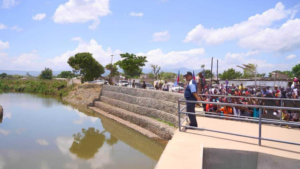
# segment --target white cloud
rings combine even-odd
[[[261,29],[271,25],[274,21],[277,21],[285,18],[294,12],[291,10],[286,10],[284,9],[284,5],[280,2],[278,2],[275,7],[266,11],[261,14],[257,14],[248,18],[248,20],[240,23],[234,24],[233,26],[215,29],[214,28],[208,29],[204,27],[204,26],[200,24],[193,29],[193,30],[189,32],[185,39],[185,42],[195,42],[200,44],[203,41],[209,44],[218,44],[228,40],[232,40],[244,37],[252,34],[255,33]]]
[[[2,7],[8,9],[11,7],[15,6],[20,3],[18,2],[20,1],[14,0],[3,0],[2,3]]]
[[[34,20],[44,20],[42,19],[46,18],[46,14],[44,13],[40,13],[38,14],[37,14],[31,18]]]
[[[120,55],[121,51],[119,50],[112,51],[111,48],[103,49],[102,45],[100,45],[93,39],[88,42],[80,41],[78,46],[74,50],[70,50],[66,52],[59,56],[50,59],[46,59],[40,56],[37,51],[33,51],[28,53],[22,53],[21,55],[13,57],[6,56],[2,56],[2,63],[0,62],[1,69],[10,70],[16,70],[17,67],[19,71],[20,70],[35,70],[39,71],[47,67],[51,68],[53,70],[70,70],[71,68],[67,62],[69,57],[73,56],[77,53],[83,52],[87,52],[92,53],[94,58],[101,64],[104,66],[111,62],[111,55],[114,54],[114,61],[120,60]]]
[[[292,59],[296,57],[296,55],[292,54],[290,55],[289,55],[285,58],[288,59]]]
[[[14,26],[10,29],[15,30],[18,32],[22,31],[24,29],[17,27],[19,26]]]
[[[132,16],[143,17],[144,14],[142,13],[138,13],[132,12],[128,15]]]
[[[197,49],[193,49],[186,51],[172,51],[168,53],[163,53],[161,49],[155,49],[150,51],[146,53],[139,53],[136,55],[141,56],[147,56],[148,63],[147,63],[146,67],[150,67],[150,64],[156,64],[162,67],[167,68],[173,68],[184,67],[186,66],[182,64],[184,63],[188,63],[189,64],[189,68],[193,68],[197,69],[200,67],[199,63],[208,63],[208,62],[210,58],[206,58],[201,55],[205,55],[205,50],[202,48],[195,48]]]
[[[277,29],[267,28],[249,36],[242,38],[238,43],[240,46],[254,50],[259,50],[269,52],[285,52],[292,51],[296,49],[300,48],[300,19],[297,19],[293,20],[289,20],[285,23],[279,28]]]
[[[22,128],[14,131],[18,134],[22,134],[21,133],[26,131],[26,129]]]
[[[0,23],[0,31],[2,29],[6,29],[7,28],[4,24]]]
[[[92,29],[96,29],[97,27],[100,23],[99,17],[102,17],[107,15],[111,13],[109,9],[109,0],[70,0],[64,4],[62,4],[57,8],[53,17],[53,19],[55,23],[84,23],[90,21],[94,21],[94,23],[88,28]]]
[[[48,146],[49,144],[50,143],[43,139],[39,139],[35,141],[37,142],[36,143],[43,146]]]
[[[2,129],[0,129],[0,134],[1,134],[5,136],[7,136],[10,132],[10,131]]]
[[[80,37],[75,37],[70,40],[74,41],[82,41],[82,38]]]
[[[170,36],[168,31],[165,31],[161,32],[157,32],[153,34],[153,41],[167,41],[170,37]]]
[[[0,40],[0,51],[4,49],[9,48],[9,42],[4,42]]]

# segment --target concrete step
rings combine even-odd
[[[178,116],[155,109],[129,103],[114,99],[106,97],[107,96],[101,96],[100,99],[103,102],[116,107],[121,108],[126,110],[137,114],[154,118],[163,120],[164,121],[172,123],[175,127],[178,127]]]
[[[141,106],[159,110],[175,115],[177,115],[178,111],[178,104],[173,103],[165,101],[149,98],[133,96],[127,94],[115,92],[110,91],[102,90],[101,96],[103,96],[117,100],[118,100],[129,103],[134,104]]]
[[[178,104],[177,103],[178,100],[184,97],[183,94],[177,93],[168,92],[155,90],[149,90],[133,88],[116,86],[112,86],[104,85],[102,90],[125,94],[138,97],[148,98],[152,98],[152,99],[165,101]]]
[[[119,123],[133,129],[138,132],[148,137],[156,140],[157,139],[162,139],[162,138],[151,132],[135,124],[129,122],[125,120],[108,113],[99,109],[100,108],[94,107],[89,107],[89,109],[93,110],[93,111],[102,115],[113,120],[114,120]],[[103,126],[104,126],[107,125],[106,126],[109,124],[107,124],[104,121]],[[112,133],[111,131],[108,132]],[[105,127],[104,128],[107,130]]]
[[[175,130],[174,128],[170,126],[160,122],[152,118],[137,114],[131,112],[124,109],[118,108],[114,106],[112,106],[103,102],[96,102],[95,105],[95,107],[99,108],[99,109],[130,122],[135,124],[148,130],[152,132],[157,135],[166,140],[170,140],[171,139],[173,135]]]

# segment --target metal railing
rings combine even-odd
[[[262,110],[264,109],[291,110],[296,111],[300,111],[300,107],[284,107],[274,106],[252,105],[245,105],[241,104],[223,103],[212,102],[200,101],[194,101],[186,100],[183,98],[178,100],[178,121],[179,131],[182,132],[181,127],[196,129],[199,130],[204,130],[219,133],[250,138],[254,139],[258,139],[259,143],[260,146],[261,144],[261,140],[271,141],[275,142],[291,144],[296,145],[300,145],[300,143],[289,142],[287,141],[278,140],[267,138],[263,138],[262,135],[262,124],[272,124],[285,125],[300,126],[300,122],[283,121],[279,120],[272,119],[262,118]],[[184,114],[188,115],[188,114],[197,116],[210,117],[224,119],[229,119],[233,120],[251,122],[258,123],[259,127],[258,137],[240,134],[222,131],[196,127],[191,126],[187,126],[183,124],[188,119],[187,115],[181,122],[181,115]],[[189,112],[183,111],[186,107],[187,106],[180,108],[181,103],[193,103],[197,104],[198,103],[207,104],[220,105],[232,107],[239,107],[258,108],[259,110],[259,117],[241,116],[239,116],[228,114],[221,115],[216,113],[208,112],[203,111],[202,113],[193,112]],[[282,119],[282,110],[280,114],[280,119]]]

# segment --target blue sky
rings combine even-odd
[[[233,67],[237,69],[236,65],[251,63],[257,64],[259,73],[267,73],[273,70],[289,70],[300,61],[300,16],[298,12],[300,8],[300,0],[290,0],[279,1],[271,0],[262,1],[254,0],[249,1],[217,0],[136,0],[8,0],[0,0],[0,70],[41,70],[45,67],[49,67],[54,70],[69,70],[70,68],[67,63],[68,58],[78,52],[91,52],[103,66],[110,62],[110,55],[114,54],[114,61],[120,60],[119,54],[126,52],[147,56],[149,62],[146,67],[150,64],[158,64],[164,69],[184,67],[196,70],[203,64],[210,68],[210,58],[219,59],[220,71]]]

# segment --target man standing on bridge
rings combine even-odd
[[[186,99],[186,100],[191,101],[200,101],[200,99],[197,93],[197,86],[196,82],[193,78],[193,76],[191,72],[187,72],[184,76],[185,77],[187,82],[188,82],[184,95]],[[196,119],[196,115],[187,114],[190,120],[190,126],[194,127],[198,127]],[[191,113],[195,113],[195,103],[186,103],[186,108],[187,112]]]

